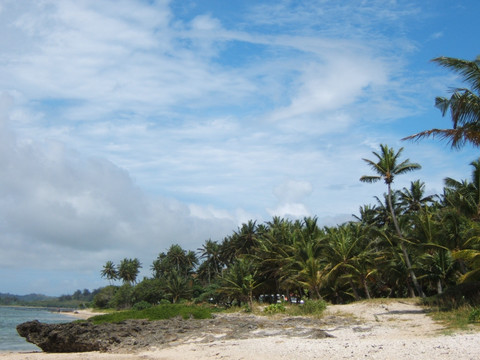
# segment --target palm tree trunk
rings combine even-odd
[[[367,299],[371,299],[371,297],[368,286],[366,279],[367,278],[363,278],[362,280],[363,284]]]
[[[360,299],[360,297],[353,282],[351,278],[349,279],[349,283],[351,287],[356,301],[359,301]]]
[[[442,294],[443,291],[441,279],[438,279],[437,282],[437,294],[440,294],[438,295]]]
[[[404,238],[400,228],[393,208],[392,201],[392,194],[390,184],[387,184],[388,190],[388,196],[387,198],[389,207],[397,234],[400,239],[400,244],[404,259],[408,269],[410,276],[419,296],[423,298],[426,297],[422,289],[419,284],[415,274],[412,268],[410,259],[403,240]]]

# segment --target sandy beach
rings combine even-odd
[[[265,336],[266,329],[255,330],[250,338],[232,340],[209,338],[199,335],[181,343],[172,343],[167,347],[162,349],[151,347],[136,353],[101,353],[97,352],[64,354],[28,353],[1,353],[0,359],[29,359],[33,360],[80,359],[84,360],[117,359],[151,359],[162,360],[185,359],[260,359],[264,358],[280,360],[305,359],[327,359],[331,360],[342,359],[431,359],[439,360],[454,359],[480,359],[480,333],[473,330],[464,331],[446,335],[443,327],[426,315],[423,308],[410,301],[386,301],[362,302],[353,304],[328,306],[325,317],[344,317],[355,321],[347,325],[338,325],[323,329],[332,337],[321,339],[313,339],[280,335],[271,330],[271,335]],[[74,315],[84,318],[93,314],[83,310]],[[255,337],[255,331],[262,332],[262,336]]]

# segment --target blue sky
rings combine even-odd
[[[425,182],[429,193],[441,192],[444,177],[469,178],[469,163],[478,156],[478,150],[467,148],[454,152],[444,143],[428,140],[419,143],[403,142],[399,139],[431,127],[448,128],[451,122],[433,107],[435,96],[448,95],[449,88],[462,85],[453,74],[429,61],[441,55],[473,60],[478,54],[478,16],[480,9],[478,1],[325,1],[205,1],[31,1],[0,0],[0,247],[0,292],[61,294],[107,285],[98,275],[105,261],[139,257],[146,276],[155,257],[175,242],[193,251],[209,238],[220,241],[247,220],[268,221],[274,215],[296,218],[317,215],[321,224],[331,225],[348,220],[361,205],[372,203],[385,191],[382,185],[361,184],[358,179],[370,171],[361,158],[370,158],[382,143],[404,150],[404,157],[424,166],[420,171],[398,178],[394,187],[401,189],[417,178]]]

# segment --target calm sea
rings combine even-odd
[[[53,312],[46,309],[19,307],[6,307],[0,306],[0,352],[17,351],[36,351],[40,350],[38,347],[28,342],[23,338],[19,336],[16,330],[16,326],[19,324],[27,321],[36,320],[47,323],[59,323],[72,321],[74,318],[70,316],[56,312]]]

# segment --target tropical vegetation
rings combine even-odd
[[[209,239],[196,251],[184,249],[176,243],[160,253],[150,268],[152,276],[137,282],[138,271],[141,265],[138,259],[124,259],[116,266],[111,260],[105,264],[100,274],[113,284],[100,290],[95,296],[93,302],[96,307],[146,308],[154,304],[190,301],[228,305],[244,305],[251,309],[255,300],[273,305],[265,307],[267,313],[284,312],[282,301],[322,308],[324,301],[340,303],[377,297],[423,297],[425,302],[458,306],[466,303],[475,306],[480,305],[480,159],[472,159],[472,175],[463,179],[445,178],[443,191],[438,194],[427,194],[425,182],[411,177],[410,186],[396,190],[394,181],[399,176],[409,176],[422,166],[403,157],[403,147],[397,150],[381,143],[378,151],[373,152],[373,159],[363,159],[373,173],[360,177],[360,182],[371,183],[383,180],[386,186],[386,193],[373,195],[374,203],[360,206],[358,214],[353,214],[352,220],[337,226],[321,226],[315,216],[298,219],[275,217],[264,223],[250,220],[222,239],[215,240]],[[444,115],[450,111],[454,128],[445,130],[433,129],[410,136],[411,140],[432,136],[449,141],[453,147],[460,147],[467,143],[480,146],[480,57],[473,61],[442,57],[433,61],[461,75],[468,88],[455,88],[450,98],[438,97],[435,104]],[[120,279],[123,285],[112,285]]]
[[[262,224],[252,221],[243,224],[220,242],[209,239],[196,252],[184,249],[178,244],[171,245],[166,252],[161,252],[150,267],[152,275],[135,284],[135,279],[119,275],[114,279],[123,281],[122,285],[105,287],[95,295],[94,304],[99,307],[129,308],[137,304],[177,303],[185,300],[226,305],[245,305],[251,308],[255,300],[274,305],[281,301],[296,303],[307,300],[323,300],[335,303],[378,297],[424,297],[441,296],[461,284],[469,283],[478,288],[480,277],[480,160],[472,162],[473,172],[470,180],[445,179],[445,186],[441,194],[426,194],[425,184],[418,179],[412,180],[409,187],[398,190],[393,188],[395,177],[409,174],[421,166],[401,157],[403,149],[396,150],[382,144],[379,151],[374,153],[375,160],[364,159],[375,174],[362,176],[360,180],[368,183],[383,180],[387,186],[387,192],[375,198],[377,203],[362,206],[351,221],[332,227],[320,226],[316,217],[308,217],[298,220],[276,217]],[[110,281],[126,259],[116,266],[109,260],[100,273]],[[134,258],[131,263],[140,264]],[[273,307],[268,311],[280,311]]]

